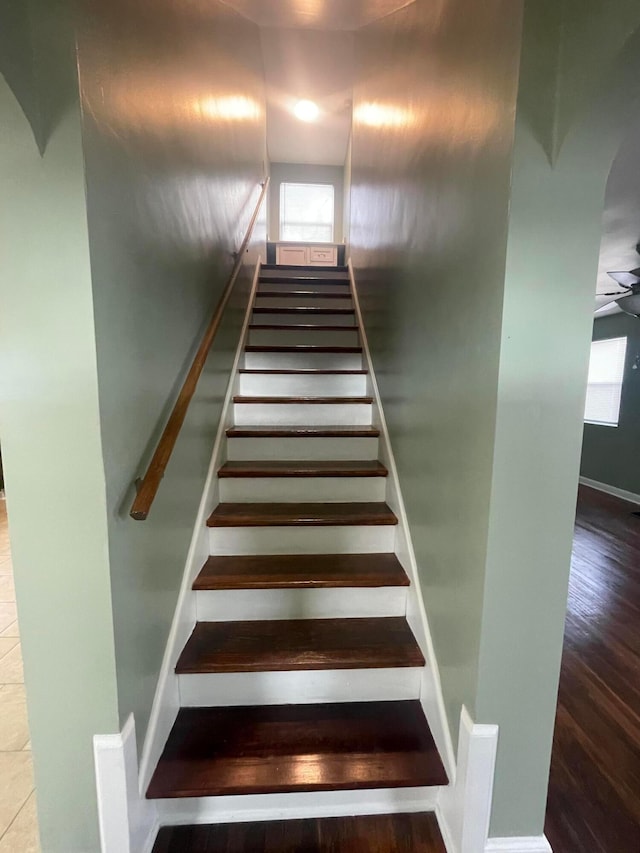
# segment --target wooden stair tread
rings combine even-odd
[[[358,346],[353,347],[349,346],[327,346],[305,345],[247,345],[244,352],[255,353],[259,352],[266,353],[332,353],[343,354],[362,353],[362,348]]]
[[[177,662],[176,674],[318,670],[424,667],[425,660],[404,617],[383,617],[379,618],[351,618],[202,622],[197,623]]]
[[[253,307],[253,313],[263,315],[280,314],[306,316],[315,316],[336,315],[341,316],[352,315],[356,316],[353,308],[318,308],[314,306],[301,306],[299,307],[286,307],[282,308],[274,307]],[[350,325],[343,328],[352,328]]]
[[[364,478],[388,476],[388,469],[378,461],[281,461],[237,461],[227,462],[218,470],[218,477],[223,478],[280,477],[360,477]]]
[[[267,376],[270,375],[301,375],[305,376],[328,375],[367,375],[369,370],[363,369],[318,369],[314,368],[294,369],[252,369],[242,368],[238,370],[238,374],[261,375]]]
[[[436,853],[447,853],[434,812],[392,814],[283,820],[205,825],[168,826],[160,829],[152,853],[202,853],[206,851],[225,851],[229,853],[323,853]]]
[[[252,526],[266,527],[279,526],[365,526],[396,525],[399,521],[385,502],[337,502],[335,503],[221,503],[212,512],[207,522],[208,527],[229,527]]]
[[[240,556],[210,556],[192,585],[194,590],[255,589],[371,588],[409,586],[409,578],[395,555],[390,553],[375,554],[258,555]]]
[[[279,405],[296,404],[307,404],[311,405],[320,404],[328,404],[332,405],[343,404],[359,404],[368,405],[373,403],[373,397],[367,396],[261,396],[235,395],[232,400],[236,404],[258,404],[262,403]]]
[[[236,794],[429,786],[446,785],[447,778],[419,701],[386,701],[380,702],[237,707],[184,708],[180,710],[146,794],[151,798],[197,797]]]
[[[280,276],[276,275],[270,276],[265,276],[261,275],[259,278],[259,283],[274,284],[307,284],[322,285],[349,284],[349,280],[347,277],[343,278],[337,278],[333,277],[308,275],[298,276]]]
[[[257,289],[257,297],[262,298],[294,298],[327,299],[343,299],[347,300],[352,298],[351,293],[343,290],[332,292],[326,291],[322,292],[302,291],[270,291]]]
[[[331,325],[292,323],[290,324],[250,324],[249,329],[253,331],[258,330],[298,331],[317,331],[352,332],[358,330],[358,326]]]
[[[345,265],[307,265],[277,264],[263,263],[260,270],[273,271],[287,270],[311,272],[312,271],[330,272],[343,273],[348,273],[348,267]]]
[[[357,426],[299,426],[295,425],[285,426],[280,425],[272,427],[266,426],[235,426],[227,428],[226,432],[227,438],[254,438],[258,437],[295,438],[378,438],[381,432],[377,427]]]

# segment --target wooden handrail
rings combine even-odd
[[[138,490],[129,515],[136,520],[146,520],[176,443],[211,347],[221,322],[223,315],[242,265],[243,257],[249,242],[267,191],[269,180],[268,176],[264,181],[258,202],[239,250],[229,279],[212,316],[164,429],[144,477],[139,482]]]

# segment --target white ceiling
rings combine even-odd
[[[263,50],[267,100],[267,142],[270,161],[275,162],[342,166],[345,161],[351,125],[351,108],[353,81],[353,31],[410,4],[416,0],[222,0],[228,5],[260,26]],[[293,117],[292,108],[301,98],[317,102],[321,114],[316,122],[306,124]]]
[[[348,32],[301,29],[283,29],[269,28],[261,31],[266,84],[267,108],[267,141],[270,160],[274,162],[305,163],[343,166],[345,161],[351,125],[351,107],[353,80],[353,34]],[[305,123],[294,117],[292,110],[299,99],[310,99],[320,106],[320,116],[316,122]]]
[[[612,166],[607,185],[602,226],[602,237],[596,295],[596,306],[599,307],[608,303],[613,298],[600,295],[607,292],[622,291],[607,274],[608,271],[630,270],[640,266],[640,257],[635,248],[640,239],[640,119],[630,125]],[[598,313],[598,316],[621,311],[616,305]]]
[[[227,4],[262,27],[267,28],[295,28],[304,27],[331,30],[355,30],[410,4],[416,0],[222,0]]]

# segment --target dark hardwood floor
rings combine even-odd
[[[555,853],[640,853],[640,517],[631,515],[639,507],[581,486],[579,496],[563,656],[545,831]]]
[[[160,830],[153,853],[212,853],[218,851],[229,853],[446,853],[434,814],[402,814],[375,816],[247,823],[212,826],[173,827]]]

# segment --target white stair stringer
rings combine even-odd
[[[399,520],[395,533],[394,550],[411,581],[408,591],[406,618],[426,660],[426,665],[423,670],[420,700],[449,779],[453,781],[456,775],[456,762],[453,744],[444,702],[437,660],[429,626],[423,598],[415,553],[411,539],[409,524],[400,487],[398,474],[374,370],[356,286],[352,263],[350,259],[348,265],[356,314],[361,331],[364,367],[368,370],[369,393],[374,399],[373,424],[380,429],[379,452],[378,458],[390,473],[387,479],[387,503]]]
[[[139,771],[140,796],[144,798],[152,776],[180,708],[179,679],[175,669],[179,657],[197,621],[196,597],[191,587],[210,552],[209,531],[205,521],[219,501],[217,472],[225,460],[226,452],[226,430],[233,425],[232,416],[233,397],[237,390],[237,372],[242,362],[251,314],[251,308],[259,282],[261,260],[258,259],[254,273],[249,300],[232,367],[210,462],[195,522],[174,614],[161,666],[146,734],[142,747]]]

